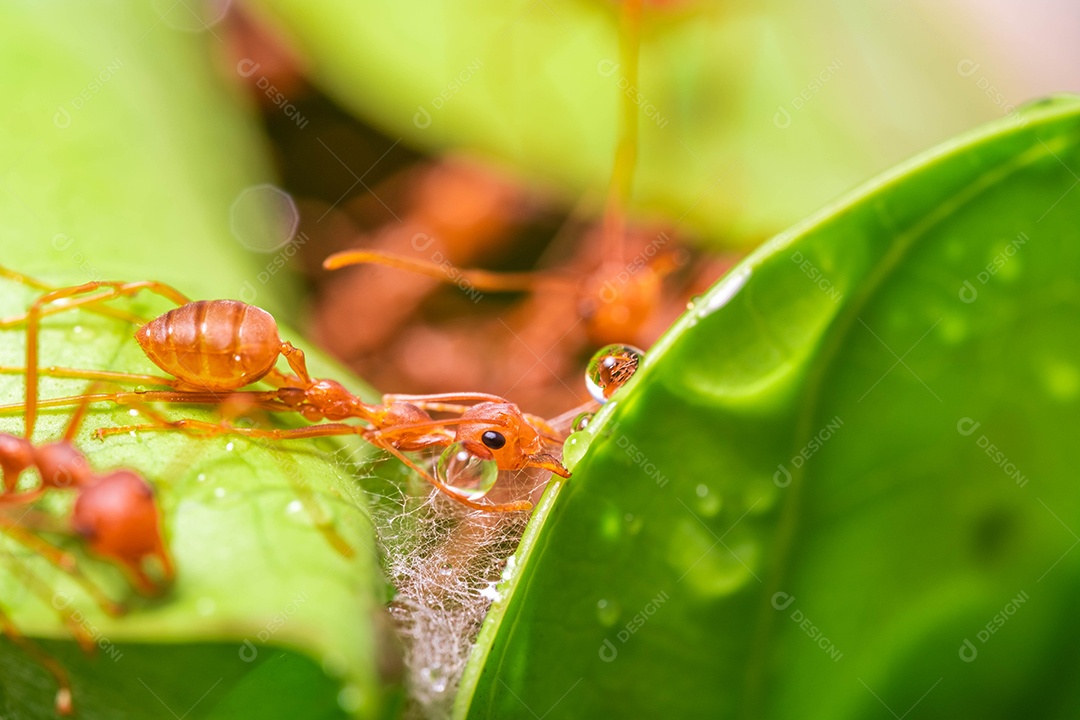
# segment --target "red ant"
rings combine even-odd
[[[402,454],[459,443],[477,458],[495,462],[501,471],[538,467],[568,478],[570,474],[545,446],[562,440],[542,419],[522,413],[518,407],[497,396],[479,393],[423,395],[385,395],[381,405],[367,404],[334,380],[310,378],[303,352],[280,337],[273,317],[263,309],[235,300],[191,301],[162,282],[91,282],[73,287],[50,289],[34,301],[26,315],[0,321],[0,327],[27,322],[27,424],[34,422],[30,407],[54,407],[88,400],[136,404],[152,401],[221,404],[257,408],[274,412],[297,412],[310,421],[330,420],[334,422],[282,430],[237,427],[230,424],[189,420],[170,421],[148,412],[155,424],[98,430],[98,437],[134,430],[182,429],[208,435],[233,434],[278,440],[356,434],[397,457],[441,491],[471,508],[493,511],[514,511],[531,509],[531,502],[479,503],[464,497]],[[181,305],[140,327],[135,336],[149,359],[173,378],[138,374],[37,367],[37,341],[41,317],[75,307],[92,309],[105,300],[137,293],[147,289]],[[36,392],[37,374],[162,385],[172,388],[166,391],[100,393],[38,402]],[[262,380],[276,387],[270,391],[240,391],[246,385]],[[279,356],[284,356],[294,374],[284,374],[274,366]],[[338,422],[352,417],[363,420],[368,428]],[[430,412],[451,413],[458,417],[433,419]]]
[[[122,614],[123,608],[108,598],[80,569],[72,556],[27,531],[28,526],[46,530],[57,530],[48,520],[24,508],[17,516],[12,512],[36,501],[49,491],[72,490],[77,494],[70,515],[59,529],[79,537],[91,552],[120,566],[137,590],[145,594],[156,594],[161,588],[145,571],[145,562],[151,559],[157,559],[164,584],[172,581],[174,569],[162,537],[159,515],[152,487],[135,472],[125,468],[97,474],[72,442],[88,406],[88,401],[83,401],[74,413],[62,439],[41,445],[32,444],[33,421],[27,425],[25,438],[0,432],[0,466],[4,491],[0,496],[0,524],[4,532],[74,578],[107,613],[114,616]],[[55,703],[57,713],[67,715],[73,711],[71,686],[65,669],[24,637],[10,619],[0,610],[0,624],[4,633],[38,661],[55,679],[59,687]],[[84,629],[67,612],[62,618],[84,650],[91,651],[94,645]],[[19,490],[18,485],[21,474],[32,468],[37,469],[41,483],[34,488]]]
[[[546,332],[540,341],[527,342],[513,331],[517,345],[536,345],[575,353],[574,342],[582,334],[572,332],[579,321],[589,342],[597,346],[630,341],[644,344],[655,330],[650,317],[664,306],[664,280],[684,263],[682,253],[666,247],[670,239],[665,231],[651,234],[642,227],[628,229],[627,212],[637,159],[639,109],[630,94],[619,92],[619,131],[607,199],[601,216],[584,249],[595,257],[581,253],[583,261],[562,271],[502,273],[453,267],[449,272],[444,263],[378,248],[353,249],[334,253],[323,261],[324,269],[335,270],[355,265],[377,265],[407,271],[444,282],[453,282],[471,291],[510,292],[535,291],[533,319],[542,319],[554,306],[563,324],[536,323],[558,327],[554,332]],[[620,73],[631,86],[637,85],[639,45],[642,19],[642,0],[628,0],[617,8],[620,21]],[[555,375],[560,362],[543,363]],[[631,259],[631,247],[642,249]],[[610,385],[606,397],[617,387],[617,383]]]

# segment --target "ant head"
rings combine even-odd
[[[98,482],[83,488],[75,503],[72,516],[73,528],[84,538],[91,552],[115,562],[126,571],[138,589],[149,595],[159,589],[144,571],[144,563],[149,557],[159,560],[163,577],[169,581],[172,576],[172,565],[162,538],[158,511],[153,490],[148,483],[133,471],[119,470],[103,476]]]
[[[95,480],[95,474],[88,464],[84,455],[68,442],[59,441],[43,445],[34,449],[35,461],[41,475],[43,486],[50,488],[77,488],[91,485]]]
[[[484,460],[495,460],[500,470],[516,470],[528,467],[536,467],[548,470],[566,478],[570,474],[553,455],[543,452],[542,438],[535,428],[527,421],[517,406],[510,403],[485,402],[474,405],[461,415],[463,422],[457,425],[455,440],[461,443],[469,453]]]
[[[398,401],[389,404],[379,412],[377,423],[384,427],[397,428],[409,428],[413,426],[420,426],[426,429],[406,435],[399,435],[396,444],[397,448],[404,451],[416,451],[431,447],[445,446],[448,441],[448,431],[443,428],[435,427],[425,427],[433,424],[430,414],[425,410],[411,403]]]

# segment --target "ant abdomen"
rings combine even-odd
[[[172,577],[172,564],[163,543],[158,510],[153,490],[149,484],[134,472],[121,469],[106,474],[95,483],[82,491],[76,500],[72,513],[72,528],[84,538],[91,552],[116,562],[127,571],[138,588],[147,594],[158,589],[146,575],[142,565],[146,559],[155,558],[160,563],[162,572],[167,580]]]
[[[148,358],[163,370],[189,385],[211,391],[234,390],[263,378],[274,367],[282,346],[275,319],[263,309],[235,300],[212,300],[192,302],[165,313],[140,328],[135,336]]]

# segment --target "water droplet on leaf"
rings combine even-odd
[[[590,394],[597,402],[604,403],[624,384],[634,375],[645,352],[631,345],[613,344],[600,349],[591,359],[586,372],[586,385]]]

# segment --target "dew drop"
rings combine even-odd
[[[749,267],[741,267],[726,276],[720,281],[702,306],[697,310],[696,317],[703,318],[718,310],[728,304],[745,285],[751,274]]]
[[[586,371],[586,385],[590,394],[597,402],[606,403],[616,391],[630,379],[636,371],[645,352],[631,345],[613,344],[600,349],[591,359]]]
[[[79,334],[83,332],[83,328],[81,325],[77,325],[73,327],[73,331],[75,334]]]
[[[1043,363],[1042,372],[1042,382],[1048,394],[1053,398],[1060,401],[1066,401],[1075,397],[1080,389],[1080,373],[1075,366],[1067,362],[1058,360]]]
[[[748,515],[755,516],[764,514],[773,508],[779,495],[779,487],[773,480],[752,480],[744,491],[743,497]]]
[[[599,531],[600,539],[605,543],[615,543],[621,538],[623,530],[623,515],[613,506],[609,506],[602,515],[600,520]]]
[[[339,707],[345,712],[351,715],[356,713],[362,708],[363,702],[363,694],[358,686],[350,684],[343,687],[339,692],[337,696],[337,702]]]
[[[223,487],[219,487],[214,489],[214,497],[219,499],[223,499],[227,497],[229,493],[227,489]]]
[[[233,451],[235,446],[234,442],[230,441],[225,445],[225,450],[229,452]]]
[[[682,578],[680,582],[702,597],[715,598],[727,596],[745,586],[754,575],[752,571],[758,564],[760,553],[757,545],[745,539],[726,537],[724,543],[718,543],[716,537],[697,519],[688,517],[677,525],[670,538],[667,558],[671,567]]]
[[[588,447],[592,440],[592,435],[585,431],[579,431],[571,434],[564,443],[563,450],[563,462],[569,470],[573,471],[584,455]]]
[[[577,415],[574,419],[571,426],[573,431],[580,431],[586,429],[593,418],[594,414],[589,412],[584,412]]]
[[[686,307],[688,311],[694,309],[701,299],[701,295],[694,295],[688,302]]]
[[[471,500],[482,498],[494,485],[498,477],[498,466],[495,461],[483,460],[468,452],[462,443],[453,443],[444,450],[437,461],[436,474],[450,489]]]
[[[601,624],[606,627],[612,627],[618,622],[621,612],[618,603],[604,599],[600,599],[597,603],[597,616]]]
[[[316,523],[308,507],[299,499],[294,499],[288,503],[285,509],[286,519],[296,524],[304,526],[314,526]]]
[[[709,487],[704,484],[700,484],[695,488],[695,493],[697,497],[695,504],[698,513],[706,518],[715,516],[720,510],[722,506],[722,497],[719,493],[712,491]]]
[[[206,474],[204,473],[199,473],[195,479],[199,482],[205,482],[207,478]]]

